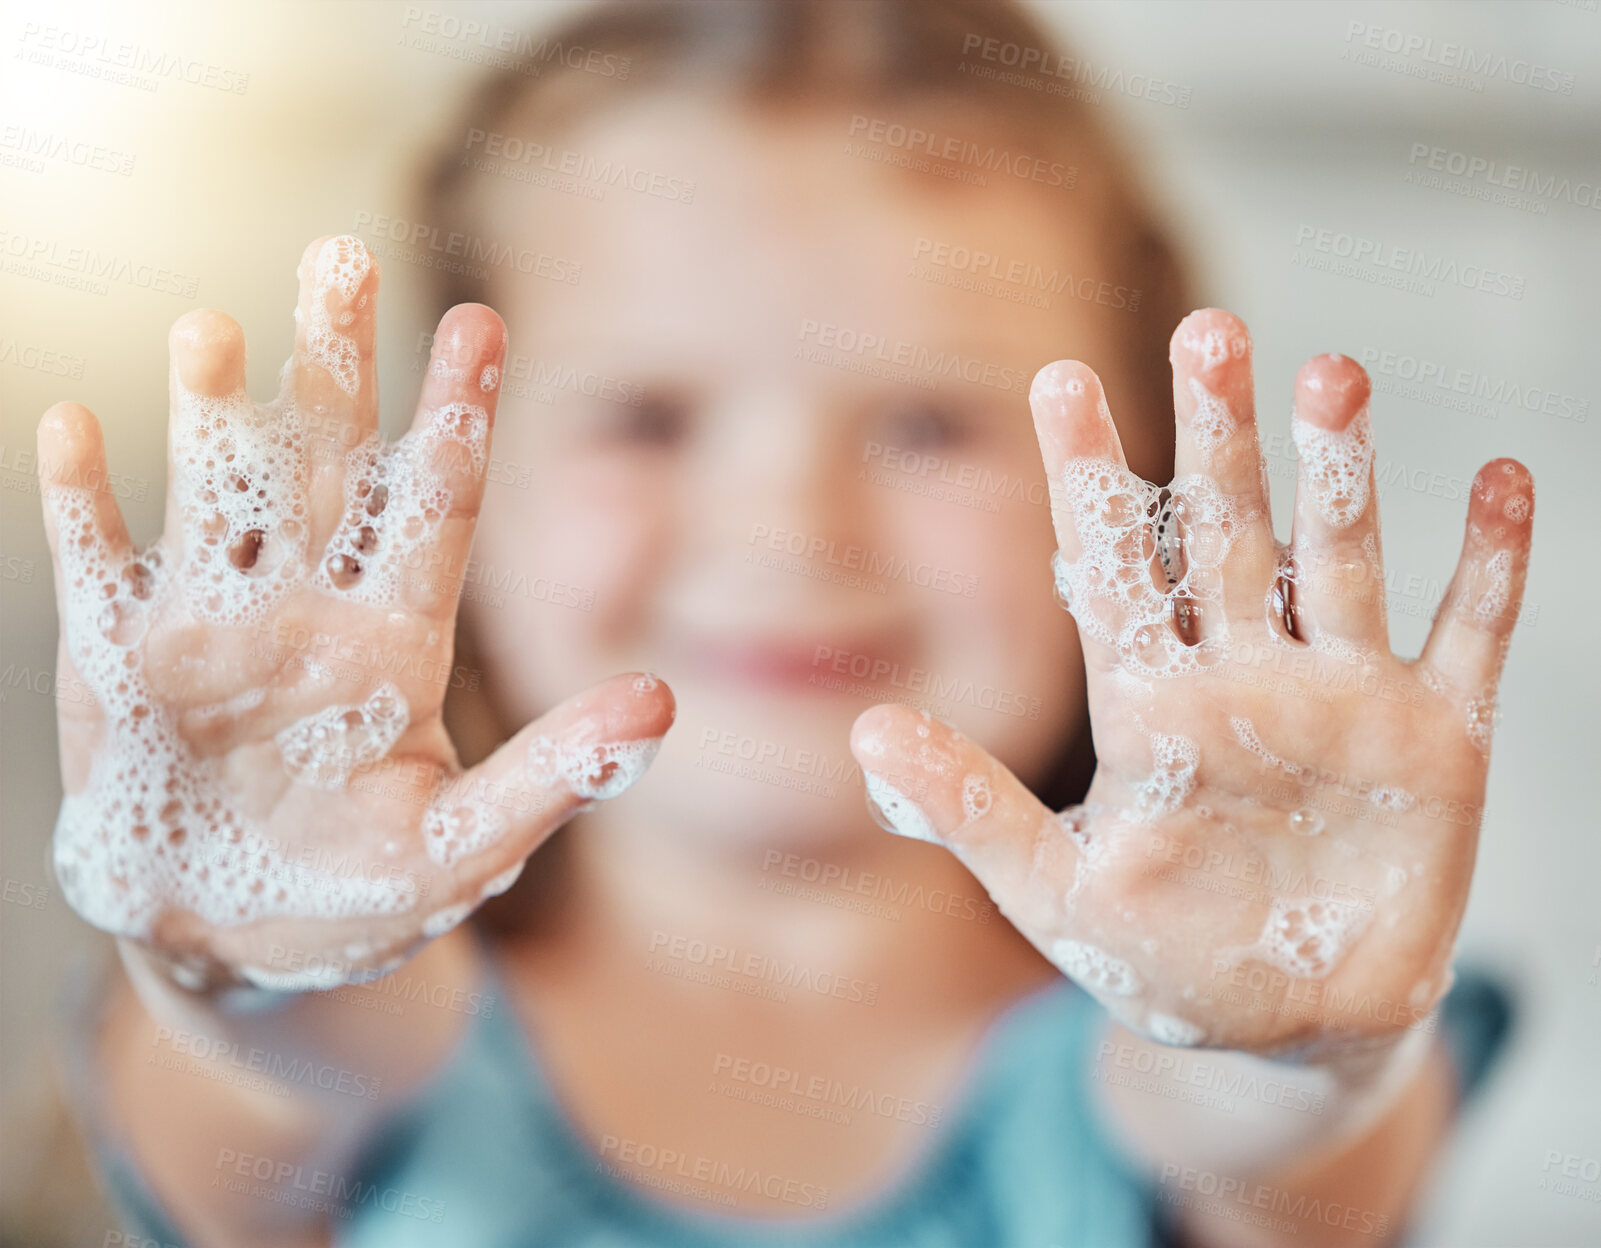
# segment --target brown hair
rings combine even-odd
[[[510,121],[539,131],[523,138],[546,143],[578,117],[666,90],[707,94],[767,113],[817,103],[889,109],[898,121],[920,107],[957,106],[981,128],[1026,140],[1029,156],[1058,161],[1077,172],[1068,219],[1094,233],[1103,276],[1140,295],[1137,310],[1108,312],[1121,332],[1121,358],[1102,371],[1112,409],[1141,424],[1143,453],[1130,467],[1150,480],[1167,481],[1174,453],[1168,335],[1193,306],[1185,268],[1103,120],[1068,79],[1055,79],[1056,93],[1032,90],[971,49],[1028,49],[1046,63],[1061,64],[1066,52],[1018,2],[1002,0],[603,0],[551,31],[523,40],[508,64],[482,79],[421,179],[418,218],[439,230],[476,236],[483,184],[462,158],[462,136],[472,130],[504,133]],[[446,722],[465,763],[482,758],[519,726],[503,722],[486,681],[476,694],[452,689],[445,706]],[[523,926],[555,901],[533,895],[560,875],[560,834],[536,854],[520,885],[479,912],[487,927]],[[1053,810],[1081,800],[1095,766],[1087,732],[1080,731],[1037,793]],[[485,299],[486,291],[463,276],[441,272],[436,276],[437,313],[456,303]],[[476,669],[479,657],[469,620],[457,625],[458,663]],[[941,193],[944,181],[924,176],[930,193]]]

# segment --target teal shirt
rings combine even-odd
[[[556,1248],[624,1248],[628,1246],[839,1248],[872,1245],[912,1248],[1154,1248],[1167,1242],[1156,1185],[1119,1154],[1093,1112],[1091,1079],[1102,1015],[1094,1001],[1064,978],[1014,1003],[992,1024],[940,1126],[930,1127],[915,1166],[867,1201],[779,1222],[716,1211],[718,1195],[755,1182],[775,1193],[788,1176],[755,1176],[732,1157],[711,1162],[624,1166],[627,1175],[699,1194],[706,1210],[667,1199],[612,1170],[617,1157],[601,1157],[569,1122],[506,1002],[506,994],[491,970],[482,989],[499,1007],[472,1019],[442,1069],[385,1126],[357,1168],[344,1202],[350,1216],[334,1218],[334,1242],[342,1248]],[[1481,975],[1462,974],[1442,1008],[1442,1030],[1464,1094],[1478,1084],[1505,1035],[1510,1014],[1507,996]],[[125,1230],[174,1248],[186,1244],[116,1142],[90,1124],[103,1175],[126,1216]],[[797,1183],[784,1196],[799,1206],[816,1207],[818,1193]]]

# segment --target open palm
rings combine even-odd
[[[1250,336],[1236,317],[1211,309],[1189,316],[1173,337],[1178,475],[1163,491],[1130,474],[1097,377],[1081,363],[1053,363],[1035,377],[1032,406],[1053,494],[1057,587],[1083,638],[1097,770],[1084,805],[1055,815],[972,741],[903,707],[876,707],[857,722],[852,744],[868,773],[928,775],[929,797],[916,806],[882,779],[868,782],[888,826],[950,846],[1031,942],[1124,1022],[1158,1040],[1271,1053],[1308,1052],[1419,1025],[1450,984],[1450,960],[1472,876],[1498,678],[1525,581],[1534,497],[1528,470],[1511,459],[1486,464],[1475,479],[1462,558],[1421,659],[1403,662],[1388,649],[1366,373],[1342,355],[1312,359],[1297,377],[1294,427],[1300,470],[1292,544],[1275,543],[1254,413]]]
[[[617,793],[642,772],[672,716],[671,694],[650,676],[620,676],[557,708],[465,774],[440,718],[451,669],[457,602],[482,493],[505,344],[504,326],[488,307],[462,304],[443,319],[411,432],[392,445],[378,438],[373,342],[378,269],[360,240],[345,235],[313,242],[302,262],[296,349],[275,402],[258,406],[246,395],[243,333],[232,319],[210,310],[188,314],[173,327],[167,520],[162,538],[136,552],[108,489],[100,427],[84,407],[58,403],[40,422],[41,485],[62,623],[60,667],[95,693],[93,706],[62,705],[59,724],[66,794],[55,833],[55,866],[66,900],[95,925],[153,946],[194,982],[237,979],[275,987],[327,986],[380,972],[511,884],[528,853],[582,803]]]

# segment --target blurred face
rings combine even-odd
[[[961,277],[934,249],[955,245],[1077,273],[1099,272],[1089,241],[1067,238],[1072,199],[1024,189],[957,188],[847,155],[843,113],[771,121],[683,101],[620,109],[564,134],[560,145],[595,160],[695,182],[690,203],[610,185],[602,201],[485,178],[489,238],[583,265],[576,285],[531,276],[504,283],[490,297],[510,325],[511,353],[493,448],[503,482],[490,485],[474,549],[469,601],[499,699],[517,724],[609,674],[645,668],[668,680],[680,715],[652,769],[645,806],[616,805],[616,818],[648,814],[651,832],[727,847],[815,847],[869,827],[847,733],[855,716],[877,701],[911,701],[956,724],[1027,780],[1037,781],[1084,716],[1082,662],[1071,620],[1055,601],[1049,560],[1055,543],[1026,392],[1035,369],[1065,355],[1111,365],[1113,311],[1055,295],[1048,311],[927,279]]]

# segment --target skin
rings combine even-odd
[[[467,776],[511,783],[503,837],[446,869],[419,848],[425,812],[457,769],[433,684],[407,689],[412,723],[391,754],[431,764],[409,798],[352,788],[305,803],[278,781],[261,808],[301,843],[347,843],[427,879],[429,906],[378,921],[292,919],[221,929],[170,913],[148,945],[221,981],[284,946],[363,972],[415,951],[397,975],[471,987],[478,953],[460,931],[429,942],[421,925],[438,901],[470,904],[586,801],[571,782],[532,782],[527,745],[539,734],[625,742],[668,735],[647,784],[587,814],[556,923],[499,951],[517,1011],[577,1128],[598,1150],[608,1135],[750,1164],[829,1188],[831,1212],[868,1198],[916,1164],[927,1129],[862,1116],[849,1130],[801,1117],[777,1122],[703,1088],[719,1053],[749,1057],[950,1107],[980,1037],[1004,1007],[1062,973],[1046,959],[1063,939],[1093,945],[1133,968],[1137,996],[1085,985],[1137,1033],[1155,1008],[1203,1029],[1206,1043],[1253,1055],[1296,1052],[1353,1097],[1401,1028],[1327,1005],[1289,1014],[1290,982],[1239,1001],[1206,990],[1237,950],[1258,938],[1273,896],[1241,901],[1161,877],[1163,854],[1197,848],[1268,859],[1373,898],[1370,920],[1319,984],[1428,1007],[1440,995],[1471,872],[1476,830],[1414,809],[1386,828],[1273,782],[1229,726],[1247,717],[1273,755],[1479,810],[1488,760],[1467,735],[1469,703],[1494,688],[1527,563],[1526,469],[1502,460],[1480,473],[1463,562],[1422,660],[1395,660],[1383,635],[1382,581],[1361,538],[1378,530],[1375,508],[1338,530],[1305,497],[1296,506],[1294,632],[1268,611],[1277,557],[1266,517],[1245,328],[1225,312],[1197,312],[1173,336],[1180,475],[1204,471],[1234,503],[1237,530],[1209,609],[1185,636],[1308,651],[1324,633],[1368,651],[1371,674],[1419,693],[1405,703],[1347,691],[1331,702],[1260,688],[1230,650],[1203,673],[1136,678],[1059,609],[1047,570],[1053,547],[1078,557],[1074,497],[1060,490],[1048,508],[1008,500],[994,513],[860,480],[865,445],[907,446],[1043,485],[1073,456],[1121,463],[1141,424],[1112,425],[1089,366],[1061,360],[1034,377],[1032,434],[1016,392],[940,381],[940,412],[906,405],[904,389],[794,355],[797,326],[826,320],[997,362],[1052,360],[1066,346],[1118,377],[1105,310],[1070,303],[1048,313],[905,278],[911,240],[926,236],[1093,269],[1093,241],[1061,230],[1060,205],[1027,193],[936,196],[886,169],[844,165],[830,123],[734,120],[687,104],[592,121],[573,145],[629,162],[692,171],[700,188],[693,213],[627,195],[555,206],[532,239],[511,196],[496,201],[492,233],[585,261],[583,281],[556,294],[529,280],[495,296],[527,354],[639,383],[646,412],[564,392],[557,403],[520,405],[479,385],[485,363],[505,360],[505,328],[486,306],[458,306],[441,322],[418,419],[465,392],[496,420],[494,456],[528,471],[529,488],[483,483],[461,459],[433,576],[407,583],[398,608],[377,612],[306,587],[277,608],[287,621],[448,657],[455,593],[468,561],[593,590],[588,612],[512,594],[504,607],[470,606],[504,712],[526,728]],[[438,1068],[465,1019],[423,1007],[389,1023],[360,1001],[377,987],[307,994],[266,1017],[229,1016],[163,984],[149,948],[124,943],[144,1000],[124,991],[101,1041],[114,1105],[153,1184],[202,1242],[324,1243],[327,1228],[199,1184],[223,1146],[344,1170],[378,1109],[309,1096],[273,1103],[142,1060],[173,1018],[282,1050],[344,1057],[401,1097]],[[309,688],[303,663],[269,663],[221,629],[196,627],[175,590],[144,640],[146,663],[191,748],[230,756],[253,797],[272,734],[320,705],[350,703],[375,687]],[[1448,1080],[1436,1053],[1370,1120],[1241,1171],[1399,1217],[1449,1116]],[[877,832],[853,777],[829,795],[789,791],[716,769],[726,736],[857,762],[911,792],[947,852]],[[953,703],[949,723],[811,683],[820,645],[1039,697],[1038,720]],[[648,962],[676,937],[795,960],[879,988],[876,1005],[799,992],[783,1003],[686,982]],[[774,852],[993,902],[1012,922],[964,922],[910,907],[898,923],[774,892]],[[883,595],[746,560],[779,530],[979,577],[972,598],[891,579]],[[374,429],[374,269],[350,301],[361,384],[348,396],[299,344],[294,393],[318,435],[341,449]],[[1027,791],[1082,721],[1086,696],[1100,762],[1081,825],[1096,858],[1064,906],[1086,852]],[[221,313],[199,312],[174,327],[174,370],[188,390],[226,394],[243,378],[243,334]],[[1318,427],[1341,429],[1368,396],[1366,376],[1344,357],[1319,357],[1297,379],[1297,413]],[[40,466],[46,485],[105,464],[95,418],[63,403],[40,423]],[[1153,760],[1147,728],[1199,742],[1195,786],[1181,808],[1131,820]],[[62,711],[66,789],[83,787],[107,725]],[[339,453],[308,465],[316,540],[339,522]],[[1228,405],[1233,435],[1202,453],[1191,375]],[[1173,1138],[1151,1106],[1112,1098],[1107,1109],[1134,1140]],[[1183,1215],[1195,1243],[1241,1242],[1239,1224]],[[1511,558],[1504,602],[1480,614],[1491,555]],[[93,499],[100,531],[131,554],[110,492]],[[992,801],[969,820],[961,798],[968,776],[983,776]],[[738,1209],[781,1219],[809,1211],[756,1194]],[[1325,818],[1317,837],[1290,834],[1289,814],[1310,804]],[[1382,851],[1409,872],[1394,895],[1368,861]],[[213,709],[264,683],[267,699],[243,716]],[[317,294],[316,242],[302,265],[303,310]],[[1207,365],[1206,334],[1244,346]]]

